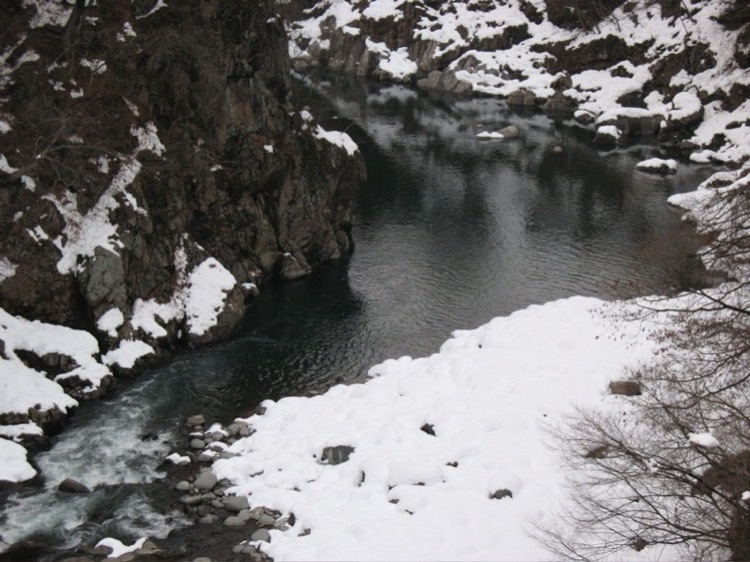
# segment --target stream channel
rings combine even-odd
[[[573,295],[612,296],[659,292],[686,283],[684,256],[689,247],[677,213],[665,203],[671,193],[694,189],[712,170],[681,164],[677,174],[663,178],[635,170],[636,162],[654,155],[658,147],[640,144],[604,154],[591,146],[591,134],[543,115],[517,115],[495,99],[456,100],[400,87],[338,79],[312,81],[305,102],[326,128],[346,129],[359,143],[367,162],[369,181],[357,199],[356,247],[350,258],[324,266],[308,278],[265,288],[251,304],[242,330],[229,341],[206,349],[178,354],[167,364],[121,384],[118,390],[101,401],[83,404],[49,450],[35,457],[47,487],[10,496],[0,520],[0,548],[26,539],[67,548],[109,535],[131,541],[139,536],[162,537],[183,521],[180,515],[154,506],[143,484],[161,479],[157,467],[174,446],[177,430],[186,416],[199,413],[224,423],[253,410],[262,400],[322,390],[365,373],[369,367],[387,358],[434,353],[453,330],[471,328],[530,305]],[[518,125],[520,138],[482,142],[475,135],[482,130],[495,130],[511,123]],[[65,495],[55,491],[58,482],[72,476],[95,491],[87,495]]]

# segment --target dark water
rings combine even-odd
[[[358,222],[354,231],[356,250],[349,259],[323,267],[309,278],[265,289],[249,310],[242,331],[229,342],[177,357],[171,363],[144,376],[103,403],[85,405],[51,450],[37,458],[51,487],[72,474],[88,485],[147,482],[160,477],[155,468],[170,449],[171,430],[186,416],[203,412],[209,420],[227,421],[254,408],[261,400],[321,389],[359,375],[384,358],[434,353],[454,329],[470,328],[531,304],[573,295],[611,296],[662,291],[684,283],[683,258],[687,247],[677,213],[666,206],[668,195],[694,188],[711,170],[681,165],[679,174],[664,178],[635,171],[636,161],[653,155],[655,148],[643,145],[605,154],[591,147],[587,133],[556,124],[543,115],[518,116],[496,100],[457,101],[431,97],[400,87],[318,81],[306,100],[316,115],[341,115],[339,119],[324,119],[325,127],[347,129],[360,144],[367,161],[369,182],[358,198]],[[0,529],[4,542],[12,543],[36,532],[54,542],[71,544],[105,534],[132,536],[164,534],[177,520],[154,513],[136,486],[131,493],[101,491],[89,498],[67,498],[51,491],[16,499]],[[520,139],[498,141],[477,141],[476,132],[496,129],[511,123],[520,127]],[[72,531],[105,503],[108,509],[82,535]],[[155,441],[142,441],[143,434],[157,434]]]

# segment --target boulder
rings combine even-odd
[[[215,487],[218,482],[217,477],[209,470],[204,470],[196,479],[194,483],[195,487],[200,490],[209,491]]]
[[[548,98],[542,106],[542,110],[548,114],[557,117],[568,117],[573,114],[574,108],[574,103],[560,92],[556,92]]]
[[[223,505],[230,511],[235,512],[239,512],[244,509],[248,509],[249,507],[247,496],[242,496],[234,496],[226,497],[223,501]]]
[[[259,529],[251,535],[250,540],[255,541],[261,541],[270,542],[271,538],[270,534],[267,530],[263,529]]]
[[[533,91],[526,89],[519,89],[510,93],[507,99],[508,106],[535,107],[537,103],[537,96]]]
[[[340,445],[338,446],[326,447],[323,449],[321,457],[323,462],[326,462],[333,465],[339,464],[349,460],[350,456],[355,450],[355,448],[347,445]]]
[[[498,131],[504,138],[510,139],[514,138],[518,138],[520,133],[518,127],[514,125],[510,125],[503,128]]]
[[[77,494],[87,494],[91,491],[88,487],[76,480],[72,478],[65,478],[58,486],[58,491],[66,493]]]
[[[621,132],[615,125],[606,125],[598,127],[593,142],[596,146],[607,148],[612,148],[618,145],[622,136]]]
[[[312,269],[305,263],[304,258],[300,258],[303,263],[290,253],[286,253],[281,257],[280,274],[281,278],[285,280],[294,280],[309,275]]]

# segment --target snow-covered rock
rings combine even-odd
[[[672,174],[677,172],[677,162],[673,159],[668,159],[652,158],[637,163],[636,168],[642,171],[659,174]]]

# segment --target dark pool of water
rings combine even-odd
[[[635,171],[636,161],[652,155],[656,148],[642,145],[605,154],[591,147],[588,135],[539,115],[517,116],[496,100],[455,101],[393,86],[388,87],[345,81],[317,81],[307,100],[316,114],[327,116],[324,125],[349,130],[359,142],[368,164],[369,180],[357,199],[356,249],[350,258],[325,266],[306,279],[264,288],[260,297],[251,304],[242,331],[230,341],[200,351],[183,354],[99,404],[86,404],[50,450],[38,459],[51,484],[73,474],[93,487],[100,483],[141,482],[156,478],[155,467],[170,448],[169,434],[184,416],[202,412],[211,420],[226,421],[251,410],[264,399],[319,390],[366,372],[370,366],[392,356],[433,354],[453,330],[473,327],[529,305],[572,295],[612,296],[621,293],[662,291],[684,282],[683,262],[686,246],[678,215],[665,203],[669,194],[694,188],[710,171],[682,164],[677,175],[663,178]],[[13,542],[36,530],[62,542],[80,539],[72,530],[111,497],[70,500],[48,491],[46,496],[19,499],[3,524],[4,541]],[[173,520],[152,516],[136,491],[111,506],[111,520],[121,521],[124,535],[155,534],[154,525],[166,530]],[[475,134],[513,123],[520,127],[520,139],[480,142]],[[156,432],[161,438],[144,447],[141,436]],[[342,117],[332,120],[332,109]]]

